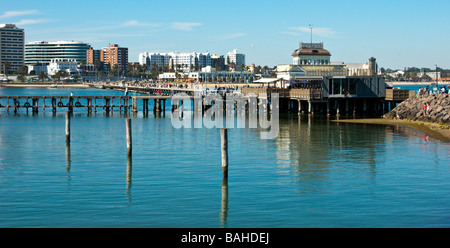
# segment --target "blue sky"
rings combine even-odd
[[[243,1],[202,1],[198,0],[182,1],[157,1],[149,0],[117,1],[113,0],[71,1],[12,1],[0,0],[0,23],[14,23],[25,30],[26,42],[41,40],[51,41],[60,40],[72,40],[86,42],[99,49],[113,43],[129,48],[129,62],[137,62],[139,53],[144,51],[155,52],[177,51],[182,52],[207,52],[224,54],[234,49],[246,54],[246,63],[251,64],[272,66],[292,63],[291,53],[298,47],[298,42],[310,42],[309,24],[313,25],[313,42],[324,42],[325,48],[331,52],[333,61],[342,61],[348,63],[357,63],[366,62],[372,56],[376,58],[380,67],[399,69],[406,67],[423,67],[434,68],[436,64],[443,68],[450,68],[450,1],[438,0],[420,1],[416,0],[378,1],[353,1],[349,0],[333,1],[314,0],[304,1]]]

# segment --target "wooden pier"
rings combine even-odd
[[[149,100],[155,100],[154,111],[158,112],[165,111],[166,101],[172,97],[160,95],[156,96],[115,96],[109,95],[107,96],[0,96],[0,108],[6,108],[9,112],[11,108],[16,114],[21,109],[26,109],[27,113],[30,108],[32,113],[38,113],[41,108],[44,111],[51,108],[53,113],[57,113],[58,109],[67,110],[72,112],[75,109],[85,109],[89,113],[100,111],[103,111],[107,113],[119,110],[121,112],[127,113],[130,112],[138,112],[138,100],[142,101],[143,111],[148,113],[149,109]]]
[[[293,89],[271,88],[242,88],[241,95],[244,96],[254,95],[258,97],[265,94],[270,102],[271,94],[275,93],[279,95],[279,112],[286,112],[331,115],[381,115],[393,109],[396,105],[412,96],[416,92],[402,89],[384,89],[384,94],[380,97],[371,97],[346,95],[332,96],[325,96],[322,88]],[[30,108],[33,113],[38,113],[41,108],[44,112],[47,109],[52,109],[52,113],[56,113],[58,109],[72,111],[75,109],[85,109],[89,115],[92,112],[102,111],[108,113],[116,111],[127,113],[138,113],[138,106],[142,106],[142,112],[147,113],[150,111],[149,106],[149,101],[154,100],[153,111],[158,113],[162,113],[166,111],[166,100],[171,99],[175,93],[185,93],[185,98],[193,99],[195,90],[191,89],[173,88],[152,88],[146,90],[158,94],[155,95],[127,96],[129,95],[80,96],[0,96],[0,109],[5,107],[9,113],[12,108],[15,114],[21,109],[26,109],[27,114]],[[117,86],[116,90],[124,90],[124,87]],[[222,96],[224,101],[227,98]],[[137,103],[142,101],[142,105]],[[208,108],[208,106],[203,106],[203,108]],[[173,107],[176,108],[178,104]]]
[[[279,93],[280,101],[280,112],[286,112],[304,114],[302,113],[311,114],[334,115],[338,116],[343,114],[348,115],[381,115],[391,110],[399,103],[415,95],[415,92],[405,89],[385,89],[381,97],[374,97],[345,95],[333,96],[324,96],[323,88],[288,89],[272,88],[242,88],[242,95],[254,94],[257,95],[266,94],[269,99],[272,93]]]

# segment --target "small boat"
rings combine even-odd
[[[52,88],[57,88],[57,84],[53,84],[49,87]]]

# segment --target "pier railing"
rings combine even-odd
[[[323,94],[322,89],[291,89],[290,92],[290,98],[300,99],[309,100],[319,100],[323,98]]]
[[[241,92],[242,92],[243,95],[254,94],[257,96],[258,96],[261,94],[266,94],[269,96],[273,93],[278,93],[280,98],[285,98],[289,97],[289,89],[271,88],[242,88]]]
[[[278,93],[280,98],[302,99],[303,100],[320,100],[323,98],[323,94],[322,89],[315,89],[311,88],[305,89],[290,89],[268,88],[243,88],[242,90],[242,94],[247,95],[252,93],[257,95],[257,96],[262,93],[267,93],[265,94],[270,95],[272,93]]]

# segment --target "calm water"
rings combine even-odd
[[[258,129],[229,129],[229,174],[228,187],[223,186],[220,149],[220,133],[218,129],[176,129],[171,126],[170,111],[162,118],[138,116],[132,119],[133,133],[133,160],[127,162],[124,118],[118,112],[109,117],[100,112],[88,117],[82,110],[72,118],[72,143],[66,148],[63,111],[53,116],[50,109],[35,116],[21,112],[18,116],[0,109],[0,227],[450,227],[450,145],[430,138],[412,129],[390,126],[339,124],[316,118],[285,116],[280,120],[280,133],[277,139],[261,141]],[[124,94],[120,92],[88,89],[0,89],[1,95],[84,94]]]

